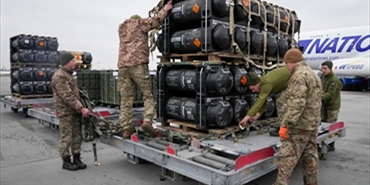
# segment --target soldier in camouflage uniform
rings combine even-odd
[[[293,73],[286,90],[282,92],[281,96],[285,101],[286,111],[282,117],[281,127],[279,133],[282,144],[278,156],[278,171],[277,178],[274,185],[288,185],[291,175],[298,161],[300,161],[302,166],[305,185],[318,185],[318,165],[319,161],[316,142],[319,127],[321,119],[321,107],[322,85],[319,78],[311,69],[304,60],[302,53],[298,49],[292,48],[283,56],[287,66]]]
[[[326,61],[320,66],[322,66],[322,70],[324,77],[322,80],[323,89],[322,106],[322,121],[325,122],[332,123],[336,123],[338,118],[339,111],[341,103],[341,98],[340,93],[341,83],[338,77],[332,72],[332,68],[333,64],[331,61]],[[328,151],[335,151],[334,142],[329,144]]]
[[[152,120],[155,114],[155,106],[149,75],[149,70],[148,66],[149,60],[148,32],[153,29],[160,27],[164,19],[167,15],[167,12],[172,9],[172,3],[170,0],[161,11],[154,17],[142,19],[139,15],[134,15],[119,25],[118,31],[120,40],[118,65],[119,71],[119,87],[121,100],[119,121],[124,130],[123,134],[123,138],[129,138],[133,132],[133,129],[131,124],[132,120],[132,107],[134,96],[135,85],[137,84],[143,94],[145,113],[144,122],[142,126],[142,130],[148,133],[153,137],[157,136],[157,132],[152,125]]]
[[[55,103],[56,115],[59,119],[60,140],[59,147],[59,151],[60,155],[63,160],[62,168],[68,170],[72,170],[85,169],[86,165],[81,161],[80,156],[81,146],[82,142],[81,127],[81,114],[85,116],[89,116],[89,110],[86,108],[84,108],[80,101],[79,90],[75,81],[72,75],[73,71],[75,67],[75,63],[74,56],[68,52],[64,52],[60,54],[60,63],[61,67],[54,74],[51,81],[54,101]],[[70,148],[73,156],[73,163],[71,161]]]
[[[250,71],[247,75],[247,84],[252,92],[259,92],[257,100],[248,111],[246,116],[238,124],[245,128],[247,121],[254,121],[259,118],[264,111],[266,106],[266,101],[268,97],[274,94],[277,94],[281,92],[286,89],[287,85],[292,73],[289,69],[285,67],[281,67],[273,70],[269,72],[264,76],[258,77],[256,73]],[[279,110],[279,106],[276,108]]]

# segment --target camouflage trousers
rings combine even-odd
[[[141,64],[139,65],[120,68],[118,76],[119,80],[118,86],[120,93],[121,100],[120,105],[120,111],[119,120],[120,124],[124,129],[128,129],[132,127],[131,122],[132,124],[132,112],[134,96],[135,84],[139,87],[143,95],[143,98],[145,111],[144,122],[151,122],[155,114],[155,104],[152,93],[152,85],[150,81],[149,74],[149,69],[147,64]]]
[[[339,110],[327,110],[324,108],[322,108],[322,120],[323,122],[332,123],[336,123],[338,119]]]
[[[74,155],[78,153],[80,153],[81,149],[82,140],[81,125],[81,114],[76,114],[72,115],[68,115],[60,118],[59,127],[60,132],[59,153],[62,158],[66,157],[66,156],[70,155],[70,147],[71,149],[72,155]]]
[[[304,185],[318,185],[318,173],[319,161],[316,142],[318,132],[316,130],[312,131],[292,129],[288,129],[288,134],[289,138],[286,140],[282,140],[282,145],[279,152],[278,157],[278,171],[277,178],[274,185],[288,185],[291,175],[297,163],[300,161],[302,166],[304,181]]]
[[[278,129],[279,128],[280,128],[282,117],[286,111],[286,108],[283,96],[284,95],[283,93],[281,94],[277,97],[275,102],[276,106],[277,114],[278,118],[279,118],[277,122],[273,123],[271,126]]]

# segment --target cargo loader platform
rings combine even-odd
[[[213,185],[228,185],[245,184],[254,180],[277,169],[277,155],[281,145],[279,137],[272,137],[267,134],[261,135],[256,132],[251,132],[249,136],[239,140],[235,143],[230,137],[223,140],[206,140],[200,141],[195,138],[191,138],[188,144],[182,144],[161,140],[160,137],[151,140],[145,139],[136,133],[131,136],[131,139],[123,139],[119,136],[113,136],[109,138],[100,138],[101,142],[114,147],[126,153],[129,161],[135,164],[139,163],[141,159],[155,164],[162,167],[162,178],[174,180],[180,176],[185,176],[201,183]],[[346,130],[342,121],[335,124],[322,123],[319,129],[319,134],[317,139],[317,143],[321,150],[319,151],[327,153],[327,145],[346,135]]]
[[[236,141],[229,136],[224,139],[213,139],[190,137],[184,140],[184,138],[176,138],[176,134],[171,137],[167,134],[175,131],[164,128],[158,127],[159,134],[157,138],[151,138],[139,131],[133,134],[130,139],[124,139],[120,136],[114,135],[110,137],[99,137],[100,141],[105,144],[113,147],[127,154],[127,158],[132,164],[137,164],[144,160],[162,167],[160,178],[174,180],[180,177],[185,177],[190,178],[201,183],[213,185],[228,185],[245,184],[252,181],[277,169],[277,155],[281,145],[279,137],[273,137],[266,133],[262,134],[255,131],[250,131],[249,135]],[[320,126],[317,141],[321,154],[327,153],[327,145],[345,136],[346,134],[346,129],[343,122],[339,122],[335,124],[324,123]],[[32,117],[36,118],[42,123],[50,123],[56,129],[60,120],[55,116],[53,107],[37,107],[28,109],[28,114]],[[95,107],[94,112],[95,114],[117,122],[119,113],[117,109],[102,107]],[[138,122],[137,125],[142,124],[143,108],[133,109],[134,120]]]

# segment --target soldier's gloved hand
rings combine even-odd
[[[289,138],[288,133],[288,129],[285,127],[280,127],[279,134],[280,138],[283,140],[287,140]]]

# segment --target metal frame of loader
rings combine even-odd
[[[192,137],[188,143],[171,142],[160,139],[167,130],[163,128],[158,128],[161,133],[158,138],[154,138],[150,139],[140,132],[133,134],[130,139],[123,139],[119,136],[105,137],[99,137],[101,142],[110,146],[117,148],[127,154],[128,161],[134,164],[137,164],[144,160],[156,164],[162,168],[161,178],[164,179],[176,180],[179,176],[193,179],[201,183],[215,185],[227,185],[246,184],[277,169],[277,155],[281,145],[279,137],[273,137],[266,134],[258,134],[257,131],[251,131],[247,137],[240,139],[236,142],[230,137],[223,140],[202,140]],[[346,135],[346,129],[343,122],[339,122],[335,124],[323,123],[319,128],[317,143],[323,155],[327,152],[327,145]],[[37,108],[28,109],[28,114],[32,117],[36,118],[42,123],[46,122],[51,124],[58,125],[59,121],[55,116],[53,108],[41,107]],[[99,112],[104,118],[117,120],[118,115],[117,109],[101,107],[98,107],[93,110]],[[133,113],[142,114],[143,109],[133,109]]]
[[[245,184],[254,180],[277,169],[277,155],[281,144],[278,137],[272,137],[265,134],[261,136],[255,132],[251,132],[249,136],[240,140],[236,144],[232,139],[220,140],[206,140],[200,141],[192,137],[191,145],[181,145],[161,140],[157,138],[149,140],[141,139],[140,135],[136,133],[131,136],[131,140],[122,138],[118,136],[113,136],[109,138],[100,138],[101,142],[114,147],[126,153],[129,161],[136,165],[142,159],[162,167],[162,178],[174,180],[180,175],[193,179],[201,183],[213,185],[224,185]],[[346,135],[346,129],[343,122],[339,122],[335,124],[322,123],[319,129],[319,134],[317,139],[317,143],[323,153],[327,153],[327,145]]]
[[[11,95],[1,95],[0,98],[0,103],[1,101],[4,105],[4,108],[8,107],[7,106],[11,107],[11,111],[15,113],[17,113],[20,108],[22,108],[22,109],[24,116],[28,116],[28,109],[36,107],[39,105],[52,104],[54,104],[54,100],[51,96],[51,98],[42,98],[24,99],[18,98]]]
[[[39,107],[29,108],[27,114],[31,117],[38,119],[40,124],[45,124],[45,123],[50,125],[50,127],[54,129],[59,127],[59,118],[57,118],[55,114],[55,110],[53,106],[37,106]],[[100,107],[98,106],[93,109],[93,111],[96,116],[100,116],[110,120],[118,120],[119,116],[119,110],[115,108],[104,107]],[[133,112],[134,120],[135,124],[141,124],[141,122],[143,118],[142,117],[143,107],[138,107],[140,108],[133,108]]]

